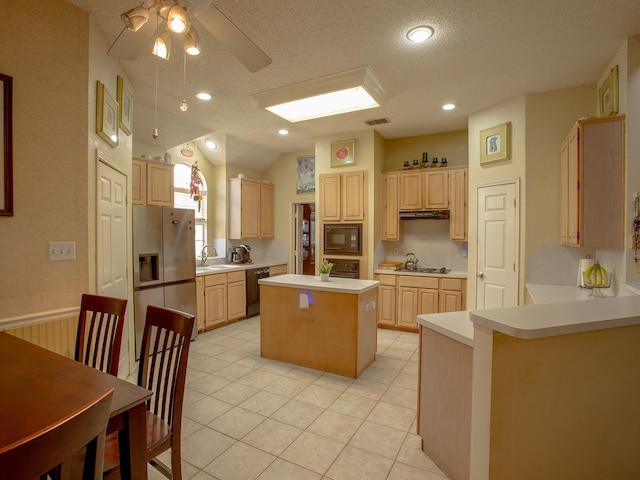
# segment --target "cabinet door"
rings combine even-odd
[[[400,238],[400,227],[398,203],[398,174],[382,174],[382,232],[381,239],[388,241],[398,241]]]
[[[340,197],[341,189],[341,178],[339,174],[324,174],[320,176],[320,212],[321,220],[327,222],[339,222],[341,219],[341,201]]]
[[[173,165],[156,162],[147,162],[147,205],[169,206],[173,206],[174,202],[173,195],[174,184],[173,177]]]
[[[227,306],[226,283],[209,287],[205,287],[205,308],[206,314],[205,325],[207,329],[224,323],[227,321]]]
[[[397,299],[398,303],[397,314],[397,325],[414,329],[417,329],[417,322],[416,317],[418,313],[418,289],[410,287],[397,287]]]
[[[462,310],[462,292],[458,291],[441,290],[440,295],[440,312],[453,312]]]
[[[377,320],[379,325],[394,326],[396,325],[396,287],[382,285],[378,287],[378,316]]]
[[[260,216],[259,220],[260,224],[260,238],[274,238],[274,186],[271,184],[263,184],[260,187]]]
[[[423,208],[433,209],[449,209],[449,195],[448,191],[449,187],[449,174],[447,170],[441,170],[433,172],[423,172],[423,195]]]
[[[430,289],[418,289],[418,315],[425,314],[438,313],[439,297],[439,291]],[[416,326],[417,329],[417,323]]]
[[[560,179],[561,183],[561,204],[560,202],[561,216],[560,241],[563,244],[568,244],[569,204],[569,143],[568,137],[563,140],[561,147]]]
[[[241,238],[259,238],[260,228],[260,199],[261,195],[260,191],[261,183],[244,179],[241,183],[241,198],[240,202],[241,214]]]
[[[421,210],[423,201],[422,200],[423,181],[422,172],[413,172],[409,173],[399,173],[399,211]]]
[[[467,241],[468,205],[468,185],[467,168],[458,168],[450,171],[449,176],[449,180],[450,188],[449,192],[450,224],[450,239],[456,241]]]
[[[567,181],[565,193],[567,205],[566,233],[566,244],[575,246],[579,245],[580,194],[579,187],[580,180],[579,161],[579,146],[578,125],[576,124],[567,137]]]
[[[142,205],[146,204],[146,162],[133,159],[132,164],[132,204]]]
[[[204,282],[202,277],[196,277],[196,313],[197,327],[199,332],[204,331],[206,326],[205,323],[206,316],[205,307],[205,299]]]
[[[361,171],[356,172],[351,172],[342,174],[341,183],[341,200],[342,202],[341,209],[342,214],[340,219],[346,222],[359,221],[364,220],[365,198],[365,174]]]
[[[228,283],[227,288],[228,312],[228,320],[233,320],[245,317],[246,315],[246,281]]]

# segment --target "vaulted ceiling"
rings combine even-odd
[[[190,107],[185,113],[179,110],[184,88],[182,41],[175,36],[170,60],[158,62],[158,140],[151,137],[154,125],[156,57],[146,52],[134,60],[120,60],[134,91],[134,142],[166,149],[209,136],[225,144],[225,161],[262,170],[283,153],[313,149],[315,137],[374,128],[387,139],[466,129],[468,115],[519,95],[597,82],[626,37],[640,33],[640,3],[636,0],[510,0],[483,0],[475,3],[464,0],[324,0],[320,2],[295,0],[214,0],[214,5],[272,59],[272,63],[253,74],[195,19],[203,53],[186,59],[186,97]],[[383,107],[292,124],[258,108],[252,94],[362,66],[371,66],[389,97]],[[136,0],[66,0],[92,14],[108,45],[112,43],[123,29],[119,14],[139,4]],[[432,39],[424,44],[409,44],[405,33],[416,25],[430,25],[436,30]],[[208,103],[197,100],[193,94],[204,89],[214,97]],[[365,121],[386,118],[389,123],[370,127]],[[454,111],[442,111],[441,106],[450,101],[458,106]],[[277,135],[280,127],[290,130],[287,136]],[[190,0],[201,5],[209,0]]]

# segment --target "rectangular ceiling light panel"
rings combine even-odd
[[[367,109],[381,106],[384,99],[384,92],[382,88],[369,67],[361,67],[348,71],[323,77],[313,80],[276,89],[254,95],[254,99],[258,101],[259,107],[267,110],[291,122],[296,122]]]

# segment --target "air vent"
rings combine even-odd
[[[390,123],[387,119],[383,118],[379,119],[369,120],[365,122],[370,126],[380,125]]]

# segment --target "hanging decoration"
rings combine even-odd
[[[198,202],[198,213],[201,209],[202,196],[200,192],[200,188],[202,184],[202,180],[200,176],[200,170],[198,166],[197,161],[192,164],[191,170],[190,193],[194,201]]]

